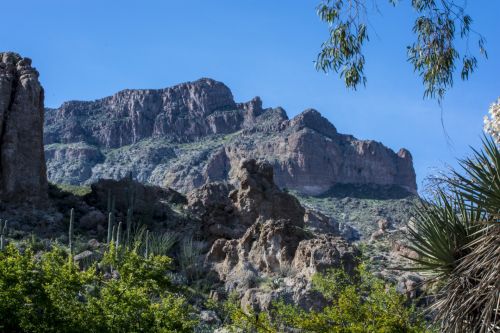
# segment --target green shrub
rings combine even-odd
[[[282,301],[274,303],[272,309],[268,312],[255,313],[252,309],[241,309],[235,299],[226,305],[231,321],[229,327],[235,331],[276,333],[285,331],[302,332],[334,333],[375,332],[426,332],[425,323],[415,308],[407,305],[405,296],[398,294],[394,287],[387,287],[383,281],[375,277],[366,270],[365,266],[361,265],[358,269],[359,274],[355,277],[351,277],[341,270],[331,271],[324,275],[316,275],[313,279],[313,285],[325,298],[330,304],[320,311],[306,311],[294,305],[287,304]]]
[[[165,256],[152,256],[146,259],[132,251],[126,252],[118,261],[112,248],[105,254],[103,260],[93,268],[86,270],[79,270],[77,266],[69,260],[66,252],[58,247],[38,257],[30,248],[22,253],[11,244],[0,255],[0,332],[192,332],[196,324],[192,317],[192,310],[183,294],[171,286],[167,273],[172,260]]]
[[[73,195],[82,197],[90,193],[91,191],[91,187],[89,186],[74,185],[66,184],[54,184],[57,188],[64,192],[67,192],[73,194]]]

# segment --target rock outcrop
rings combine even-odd
[[[188,208],[201,217],[201,234],[212,244],[205,260],[207,267],[215,273],[227,292],[235,291],[241,294],[243,306],[250,305],[259,310],[266,309],[272,300],[279,298],[288,298],[307,309],[321,306],[318,297],[312,297],[311,278],[316,272],[323,272],[329,268],[342,268],[351,273],[357,262],[357,250],[340,237],[337,233],[315,233],[306,228],[306,211],[294,196],[281,191],[273,182],[273,167],[267,161],[243,160],[236,175],[238,185],[232,190],[221,183],[209,184],[188,194]],[[263,286],[263,281],[270,281],[271,286]],[[272,292],[266,289],[272,287]]]
[[[316,110],[309,109],[289,120],[282,108],[263,108],[261,99],[257,97],[246,103],[236,103],[228,87],[221,83],[210,79],[203,79],[160,90],[126,90],[109,97],[90,102],[67,102],[57,109],[47,109],[45,127],[46,155],[50,180],[57,183],[89,184],[101,178],[121,179],[130,172],[140,181],[173,188],[185,193],[211,182],[233,180],[241,159],[267,159],[274,169],[275,181],[278,186],[313,195],[323,194],[337,184],[368,184],[400,187],[412,193],[417,192],[411,154],[403,148],[397,153],[375,141],[358,140],[352,136],[340,134],[335,127]]]
[[[44,91],[38,80],[39,74],[31,65],[31,60],[14,53],[0,53],[0,201],[6,202],[39,204],[47,200],[47,180],[43,141],[44,109]]]

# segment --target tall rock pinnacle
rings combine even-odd
[[[47,181],[43,142],[44,106],[44,91],[38,80],[39,74],[31,65],[31,60],[11,52],[0,53],[0,201],[9,202],[28,202],[36,204],[46,201],[47,195]]]

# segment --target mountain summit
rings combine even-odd
[[[154,90],[123,90],[112,96],[94,101],[70,101],[55,109],[45,109],[45,150],[49,179],[55,183],[88,184],[102,178],[120,179],[130,172],[140,181],[174,188],[184,193],[211,181],[221,181],[234,179],[232,172],[243,158],[267,159],[273,167],[277,186],[307,194],[318,195],[339,184],[398,186],[410,192],[416,192],[416,183],[411,154],[405,149],[395,152],[376,141],[359,140],[350,135],[339,134],[334,126],[316,110],[308,109],[290,120],[282,108],[263,108],[259,96],[246,103],[236,103],[229,88],[222,83],[205,78],[164,89]]]

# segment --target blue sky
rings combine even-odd
[[[469,145],[478,147],[482,129],[482,119],[491,103],[500,96],[500,24],[498,20],[500,1],[482,0],[468,1],[468,12],[474,20],[474,27],[486,37],[489,60],[480,59],[479,68],[467,82],[456,81],[455,86],[448,94],[441,110],[436,102],[422,99],[423,88],[406,59],[406,48],[413,40],[411,29],[415,14],[404,0],[397,8],[390,7],[385,0],[380,0],[380,13],[373,11],[370,20],[370,42],[366,48],[368,85],[355,92],[346,90],[336,75],[316,72],[313,63],[322,41],[327,37],[327,28],[314,13],[318,1],[251,0],[136,1],[76,0],[26,0],[22,2],[6,1],[2,3],[2,35],[0,39],[0,50],[11,50],[32,58],[41,75],[41,80],[46,92],[46,106],[55,107],[67,100],[86,100],[104,97],[125,88],[161,88],[202,77],[210,77],[225,83],[231,88],[237,101],[246,101],[257,95],[262,97],[265,107],[283,106],[291,117],[309,107],[316,108],[334,124],[340,132],[352,134],[359,138],[380,141],[395,150],[404,147],[412,151],[419,184],[435,168],[441,168],[446,164],[455,165],[455,159],[464,157],[470,152]]]

